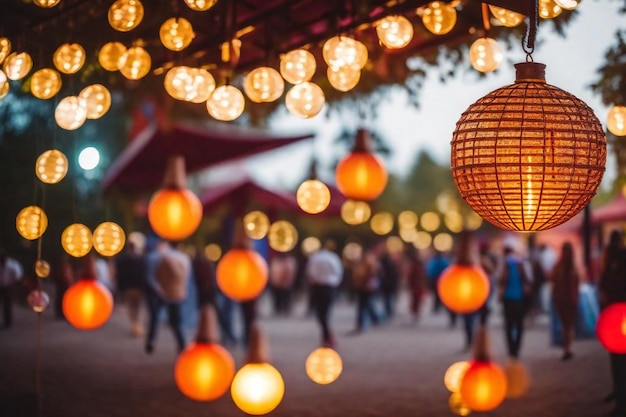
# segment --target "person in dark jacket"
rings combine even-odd
[[[125,248],[124,252],[119,255],[115,259],[115,264],[117,283],[118,289],[122,296],[127,308],[131,324],[131,334],[136,337],[142,336],[144,332],[140,317],[141,306],[143,302],[146,284],[146,266],[145,261],[135,242],[128,241]]]

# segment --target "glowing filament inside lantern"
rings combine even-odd
[[[528,161],[529,165],[528,169],[526,189],[526,196],[527,214],[528,218],[532,216],[535,209],[533,202],[533,193],[532,172],[532,168],[530,165],[532,162],[532,157],[528,155]]]

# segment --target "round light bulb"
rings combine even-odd
[[[148,52],[144,48],[137,46],[127,49],[121,57],[118,63],[118,67],[123,76],[131,80],[139,80],[149,73],[151,66],[151,58]]]
[[[244,91],[250,100],[257,103],[266,102],[272,102],[281,97],[284,91],[284,82],[278,71],[270,67],[260,67],[251,71],[246,77],[244,84]]]
[[[377,22],[376,27],[377,34],[380,41],[384,46],[390,49],[397,49],[402,48],[408,45],[412,39],[414,34],[414,30],[413,25],[406,17],[398,15],[388,16]]]
[[[301,245],[301,249],[303,254],[308,256],[317,251],[320,250],[321,246],[321,242],[318,238],[313,236],[309,236],[302,241]]]
[[[341,214],[342,220],[346,223],[350,225],[358,225],[366,222],[370,219],[371,213],[371,209],[368,203],[362,201],[350,200],[346,200],[342,205],[341,210]]]
[[[342,360],[339,354],[333,349],[325,347],[320,347],[312,352],[307,358],[305,364],[305,369],[308,377],[317,384],[325,385],[334,382],[341,374],[343,367]]]
[[[626,106],[614,105],[610,110],[608,114],[607,123],[607,128],[613,135],[618,136],[626,136]]]
[[[422,11],[422,21],[425,27],[432,33],[438,35],[443,35],[449,33],[454,27],[456,23],[457,17],[456,9],[449,4],[438,1],[433,1],[426,6]]]
[[[325,103],[325,97],[321,88],[316,84],[309,82],[306,82],[293,86],[287,93],[285,101],[286,106],[289,112],[297,116],[304,118],[310,118],[315,116],[320,113]]]
[[[428,249],[431,245],[432,241],[432,236],[427,232],[422,231],[418,231],[414,239],[413,244],[417,249],[422,250]]]
[[[225,121],[231,121],[236,119],[243,113],[245,106],[245,99],[241,91],[232,85],[223,85],[215,89],[206,103],[207,110],[212,117],[218,120]]]
[[[364,44],[348,36],[336,36],[327,40],[324,44],[322,50],[324,60],[329,66],[337,68],[346,66],[355,67],[359,69],[363,68],[367,62],[368,56],[368,51]]]
[[[140,24],[144,15],[144,8],[142,3],[138,0],[118,0],[110,6],[108,13],[108,20],[112,28],[118,31],[125,32],[132,30]]]
[[[524,15],[510,10],[489,4],[489,8],[491,12],[497,21],[502,25],[506,27],[516,27],[524,21]]]
[[[33,205],[21,210],[16,217],[16,228],[19,234],[24,238],[28,240],[35,240],[42,236],[47,229],[48,221],[46,214],[40,207]]]
[[[503,59],[503,55],[500,47],[497,41],[492,38],[480,38],[473,42],[470,48],[469,55],[471,64],[477,71],[485,73],[493,71],[498,68]]]
[[[274,410],[281,403],[284,393],[284,382],[282,377],[278,370],[268,363],[250,363],[243,366],[236,374],[232,382],[231,389],[231,395],[237,407],[246,413],[254,415],[261,415],[266,414]]]
[[[84,48],[79,43],[66,43],[57,48],[53,55],[53,64],[59,71],[65,74],[73,74],[79,71],[83,67],[86,57]]]
[[[85,147],[80,153],[78,159],[79,166],[84,170],[90,170],[95,169],[98,165],[100,161],[100,156],[99,152],[96,148],[92,147]]]
[[[553,0],[539,0],[538,7],[538,13],[540,18],[547,19],[551,19],[556,17],[560,15],[563,9]]]
[[[55,110],[55,120],[60,127],[67,130],[73,130],[77,129],[83,125],[86,119],[87,113],[84,100],[76,96],[69,96],[62,99],[57,106]]]
[[[74,257],[82,257],[88,254],[92,247],[92,233],[88,227],[80,223],[76,223],[69,226],[62,232],[61,243],[64,250],[70,255]]]
[[[292,84],[297,84],[308,81],[312,78],[316,70],[316,61],[314,55],[309,51],[302,49],[298,49],[289,52],[281,57],[280,64],[280,73],[286,81]]]
[[[426,231],[431,232],[437,230],[440,226],[441,222],[440,218],[438,214],[434,212],[427,212],[422,215],[420,220],[421,228]]]
[[[13,52],[5,60],[3,66],[4,73],[5,73],[7,78],[14,81],[20,80],[28,74],[32,68],[32,64],[33,64],[31,56],[28,53],[24,52],[21,53]]]
[[[273,222],[271,225],[268,232],[268,243],[271,248],[279,252],[289,252],[295,247],[298,241],[298,233],[294,225],[289,222],[284,220]]]
[[[35,168],[35,172],[38,178],[43,182],[47,184],[55,184],[61,181],[67,173],[68,169],[68,161],[65,155],[61,151],[54,149],[48,150],[41,154],[37,159]]]
[[[79,97],[84,100],[87,113],[87,119],[98,119],[108,112],[111,105],[111,95],[108,89],[104,86],[100,84],[94,84],[84,88],[80,93]]]
[[[118,71],[119,67],[120,59],[127,49],[122,43],[118,42],[109,42],[102,46],[99,52],[98,57],[99,62],[103,69],[110,71]]]
[[[30,82],[30,88],[32,95],[40,99],[49,99],[55,96],[60,91],[62,84],[61,76],[57,71],[49,68],[44,68],[35,72],[32,76]]]
[[[30,306],[34,312],[40,313],[44,311],[49,304],[50,299],[48,295],[45,291],[36,289],[29,292],[27,297],[27,301]]]
[[[164,78],[164,86],[167,93],[173,98],[178,100],[185,101],[192,84],[191,79],[191,68],[187,66],[174,66],[166,74]]]
[[[249,238],[257,240],[262,239],[266,236],[269,230],[270,223],[267,215],[260,211],[256,210],[250,212],[245,215],[243,219],[244,229],[246,234]]]
[[[0,37],[0,64],[3,62],[6,57],[10,54],[11,50],[11,43],[9,39],[5,37]]]
[[[414,212],[409,210],[405,210],[398,214],[398,224],[400,228],[416,228],[418,224],[418,215]]]
[[[125,233],[121,226],[113,222],[103,222],[94,229],[93,236],[93,246],[96,251],[103,256],[109,257],[114,256],[122,250],[126,241]]]
[[[36,261],[35,266],[35,274],[40,278],[46,278],[49,276],[50,270],[50,264],[46,261],[40,259]]]
[[[195,11],[207,11],[217,3],[217,0],[184,0],[187,6],[191,9]]]
[[[345,92],[352,90],[360,82],[361,71],[353,67],[347,66],[336,68],[329,66],[327,70],[327,77],[330,85],[338,91]]]
[[[308,179],[301,184],[297,190],[296,197],[297,202],[300,208],[307,213],[312,214],[317,214],[322,212],[327,208],[330,203],[331,198],[330,191],[324,183],[316,179]]]
[[[174,51],[180,51],[189,46],[195,36],[192,25],[187,19],[180,17],[174,17],[165,21],[161,26],[159,34],[162,44],[168,49]]]
[[[375,234],[381,235],[385,235],[391,232],[393,228],[394,224],[394,218],[392,214],[387,212],[380,212],[373,215],[370,221],[370,226],[372,230]]]
[[[51,8],[59,4],[60,0],[33,0],[33,3],[38,6],[44,8]]]
[[[205,69],[197,68],[193,68],[190,74],[191,80],[191,89],[186,96],[186,100],[195,103],[202,103],[208,100],[215,89],[216,85],[214,77]]]

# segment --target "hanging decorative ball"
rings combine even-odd
[[[344,196],[350,199],[369,201],[375,199],[382,193],[386,186],[388,177],[387,172],[383,164],[377,156],[370,151],[369,138],[369,133],[363,129],[358,129],[356,136],[355,144],[350,154],[343,159],[338,165],[336,169],[336,182],[337,186]]]
[[[155,193],[151,199],[148,209],[148,218],[151,226],[155,233],[163,239],[175,241],[183,240],[192,235],[197,229],[202,219],[203,210],[201,202],[195,194],[186,188],[180,189],[171,189],[163,188]]]
[[[424,8],[422,10],[422,21],[425,27],[432,33],[436,35],[443,35],[449,33],[455,26],[457,18],[456,9],[450,4],[439,1],[433,1]]]
[[[172,17],[163,23],[160,28],[159,34],[162,44],[168,49],[174,51],[180,51],[188,47],[194,38],[195,36],[192,25],[187,19],[180,17]]]
[[[109,111],[111,104],[111,95],[108,89],[104,86],[100,84],[94,84],[86,87],[80,92],[79,97],[84,100],[87,114],[87,119],[99,119]]]
[[[55,184],[61,181],[67,173],[68,169],[68,161],[65,155],[60,150],[52,149],[41,154],[36,161],[35,172],[37,176],[43,183],[50,184]]]
[[[184,0],[187,6],[191,9],[195,11],[207,11],[217,3],[217,0]]]
[[[456,362],[449,366],[444,375],[444,384],[447,389],[452,393],[459,392],[461,387],[461,381],[465,373],[470,365],[470,361],[460,361]]]
[[[139,46],[135,46],[126,50],[119,59],[118,68],[121,74],[125,77],[131,80],[138,80],[149,74],[151,67],[151,58],[148,52],[143,48]]]
[[[69,96],[62,99],[58,104],[55,110],[55,119],[59,127],[68,130],[75,130],[82,126],[86,120],[87,116],[87,112],[84,100],[76,96]]]
[[[33,0],[33,3],[38,6],[44,8],[51,8],[59,4],[60,0]]]
[[[49,68],[44,68],[35,72],[32,76],[30,82],[30,89],[32,94],[39,99],[49,99],[55,96],[60,91],[62,84],[61,76],[57,71]]]
[[[517,76],[515,84],[493,91],[470,106],[457,122],[452,141],[451,163],[453,176],[459,192],[472,209],[486,220],[503,229],[518,231],[546,230],[567,221],[583,209],[595,194],[604,173],[606,158],[606,141],[602,126],[593,112],[585,103],[572,95],[545,82],[545,64],[531,63],[516,64]]]
[[[575,10],[579,5],[581,0],[554,0],[557,5],[563,9],[568,10]]]
[[[138,0],[118,0],[110,6],[108,13],[108,21],[112,28],[118,31],[127,32],[138,26],[142,21],[144,14],[144,8],[142,3]]]
[[[201,68],[193,68],[190,75],[191,77],[191,89],[186,96],[186,100],[195,103],[202,103],[208,100],[215,89],[216,85],[214,77],[206,70]]]
[[[11,51],[11,43],[9,39],[5,37],[0,37],[0,65],[10,53]]]
[[[84,48],[79,43],[66,43],[57,48],[53,55],[53,64],[59,71],[65,74],[73,74],[79,71],[83,67],[86,57]]]
[[[391,232],[393,228],[394,224],[394,219],[392,214],[387,212],[380,212],[373,215],[370,221],[370,226],[373,232],[378,235],[385,235]]]
[[[222,85],[214,90],[206,104],[209,114],[215,119],[223,121],[231,121],[236,119],[243,113],[245,106],[245,99],[241,91],[232,85]]]
[[[399,49],[405,47],[411,42],[414,32],[413,24],[405,17],[400,15],[395,15],[391,16],[387,16],[376,23],[376,28],[377,35],[381,44],[390,49]]]
[[[253,415],[264,415],[274,410],[281,403],[284,393],[284,382],[282,377],[278,370],[268,363],[250,363],[245,365],[236,373],[231,386],[231,396],[237,407],[245,413]]]
[[[456,415],[463,416],[468,416],[472,411],[462,400],[460,392],[452,392],[449,399],[448,403],[451,411]]]
[[[249,99],[255,103],[268,102],[272,102],[281,97],[284,91],[284,82],[278,71],[270,67],[260,67],[251,71],[246,77],[244,84],[244,90]]]
[[[303,118],[311,118],[320,113],[325,103],[325,97],[323,91],[318,85],[311,82],[303,82],[292,87],[286,94],[285,103],[287,108],[290,113]]]
[[[331,197],[330,191],[326,185],[322,181],[315,179],[307,179],[298,188],[296,194],[297,205],[305,212],[311,214],[317,214],[322,212],[327,208],[330,203]]]
[[[520,362],[516,360],[512,360],[506,365],[504,370],[507,381],[507,388],[506,397],[511,399],[523,397],[527,392],[530,386],[530,378],[526,367]]]
[[[235,373],[235,364],[233,358],[229,352],[218,344],[196,342],[191,344],[179,355],[175,365],[174,373],[176,384],[181,392],[190,399],[197,401],[212,401],[224,395],[229,389]]]
[[[367,62],[368,56],[368,51],[364,44],[348,36],[339,35],[328,39],[324,44],[322,49],[323,57],[328,66],[338,68],[346,66],[352,67],[359,70],[363,68]]]
[[[612,353],[619,354],[626,354],[626,302],[618,302],[610,305],[601,312],[597,323],[596,332],[599,340],[605,349]]]
[[[21,80],[29,73],[32,68],[33,63],[31,57],[28,53],[24,52],[20,53],[14,52],[8,55],[4,61],[3,68],[5,74],[8,79],[15,81]]]
[[[42,290],[35,289],[30,291],[27,297],[27,301],[30,306],[34,312],[39,313],[43,312],[49,304],[50,299],[47,293]]]
[[[211,243],[204,247],[204,254],[210,261],[215,262],[219,261],[222,255],[222,249],[218,244],[214,243]]]
[[[280,220],[271,224],[268,234],[268,243],[271,248],[279,252],[289,252],[295,247],[298,241],[298,232],[293,224],[284,220]]]
[[[492,362],[473,360],[462,378],[460,392],[462,401],[473,411],[482,412],[491,411],[500,405],[505,398],[507,387],[507,380],[503,371],[500,366]]]
[[[316,236],[310,236],[302,240],[301,247],[302,252],[306,257],[316,252],[321,249],[321,242]]]
[[[292,84],[298,84],[309,81],[315,73],[316,69],[316,61],[314,55],[306,49],[298,49],[289,52],[281,56],[280,61],[280,73],[286,81]]]
[[[402,228],[416,228],[418,224],[418,214],[410,210],[406,210],[399,213],[397,217],[398,217],[398,225]]]
[[[431,245],[432,241],[432,237],[428,232],[422,231],[418,231],[416,235],[415,236],[415,240],[413,241],[414,247],[420,250],[424,250],[428,249]]]
[[[327,77],[330,85],[338,91],[345,92],[352,90],[360,82],[361,71],[355,67],[345,66],[337,68],[328,66],[327,71]]]
[[[306,375],[314,382],[318,384],[325,385],[332,383],[339,377],[343,369],[342,360],[339,354],[333,349],[326,347],[320,347],[312,352],[307,358],[305,364]]]
[[[222,257],[218,264],[216,272],[218,286],[223,293],[230,298],[237,301],[246,301],[258,297],[265,288],[268,278],[268,269],[267,264],[261,255],[254,250],[242,248],[233,248]]]
[[[186,101],[189,94],[193,86],[191,68],[187,66],[174,66],[166,74],[164,78],[164,86],[166,91],[172,98],[183,101]]]
[[[370,219],[371,213],[371,209],[368,203],[363,201],[352,200],[348,199],[342,205],[341,210],[341,214],[342,220],[346,223],[350,225],[357,225],[362,224],[366,222]]]
[[[502,25],[506,27],[516,27],[524,21],[524,15],[507,9],[489,4],[489,9],[497,21]]]
[[[550,19],[554,18],[558,16],[562,13],[562,8],[553,0],[538,0],[538,13],[540,18],[546,19]]]
[[[79,223],[74,223],[66,228],[62,233],[61,242],[63,249],[70,255],[77,258],[82,257],[88,254],[92,247],[92,233],[88,227]]]
[[[48,262],[40,259],[36,261],[35,266],[35,274],[40,278],[46,278],[49,276],[50,270],[50,266]]]
[[[442,303],[449,309],[454,312],[461,314],[467,314],[477,311],[486,301],[488,297],[490,289],[489,280],[482,268],[472,265],[465,265],[453,264],[442,273],[437,284],[437,290]]]
[[[613,135],[618,136],[626,136],[626,106],[616,105],[609,110],[607,121],[607,128]]]
[[[432,232],[438,229],[440,226],[441,221],[439,215],[435,212],[427,212],[422,215],[421,220],[421,227],[426,231]]]
[[[111,293],[104,285],[93,279],[81,279],[68,288],[63,297],[62,304],[62,308],[64,315],[70,324],[81,330],[91,330],[96,329],[104,325],[111,315],[113,310],[113,298]]]
[[[28,240],[35,240],[41,237],[46,230],[47,229],[48,221],[46,214],[40,207],[33,205],[26,207],[19,212],[16,218],[16,227],[19,234],[24,238]]]
[[[244,216],[243,221],[244,229],[246,234],[249,238],[257,240],[262,239],[266,236],[269,230],[270,223],[267,215],[260,211],[251,211]]]
[[[443,232],[444,233],[439,233],[435,235],[432,242],[435,249],[440,252],[447,252],[451,250],[454,244],[454,240],[450,234]]]
[[[103,69],[110,71],[118,71],[119,67],[120,59],[127,49],[122,43],[118,42],[107,42],[100,50],[98,56],[98,60]]]
[[[473,68],[478,71],[484,73],[491,72],[497,69],[503,60],[503,55],[500,47],[496,39],[484,37],[486,38],[480,38],[473,42],[470,48],[469,53],[470,61]]]
[[[99,253],[104,256],[110,257],[119,253],[124,247],[126,239],[124,231],[117,223],[111,222],[103,222],[94,229],[93,236],[93,248]]]

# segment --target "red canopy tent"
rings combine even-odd
[[[626,198],[623,193],[619,193],[614,200],[592,211],[592,224],[599,224],[616,221],[626,221]]]
[[[105,192],[115,188],[127,191],[147,190],[157,188],[162,181],[167,159],[175,154],[185,157],[187,174],[192,173],[211,166],[271,150],[303,140],[312,138],[313,134],[304,134],[284,136],[276,136],[262,130],[242,127],[232,124],[207,124],[201,125],[188,122],[175,122],[169,128],[155,122],[147,125],[129,144],[126,148],[110,166],[102,181],[102,186]]]

